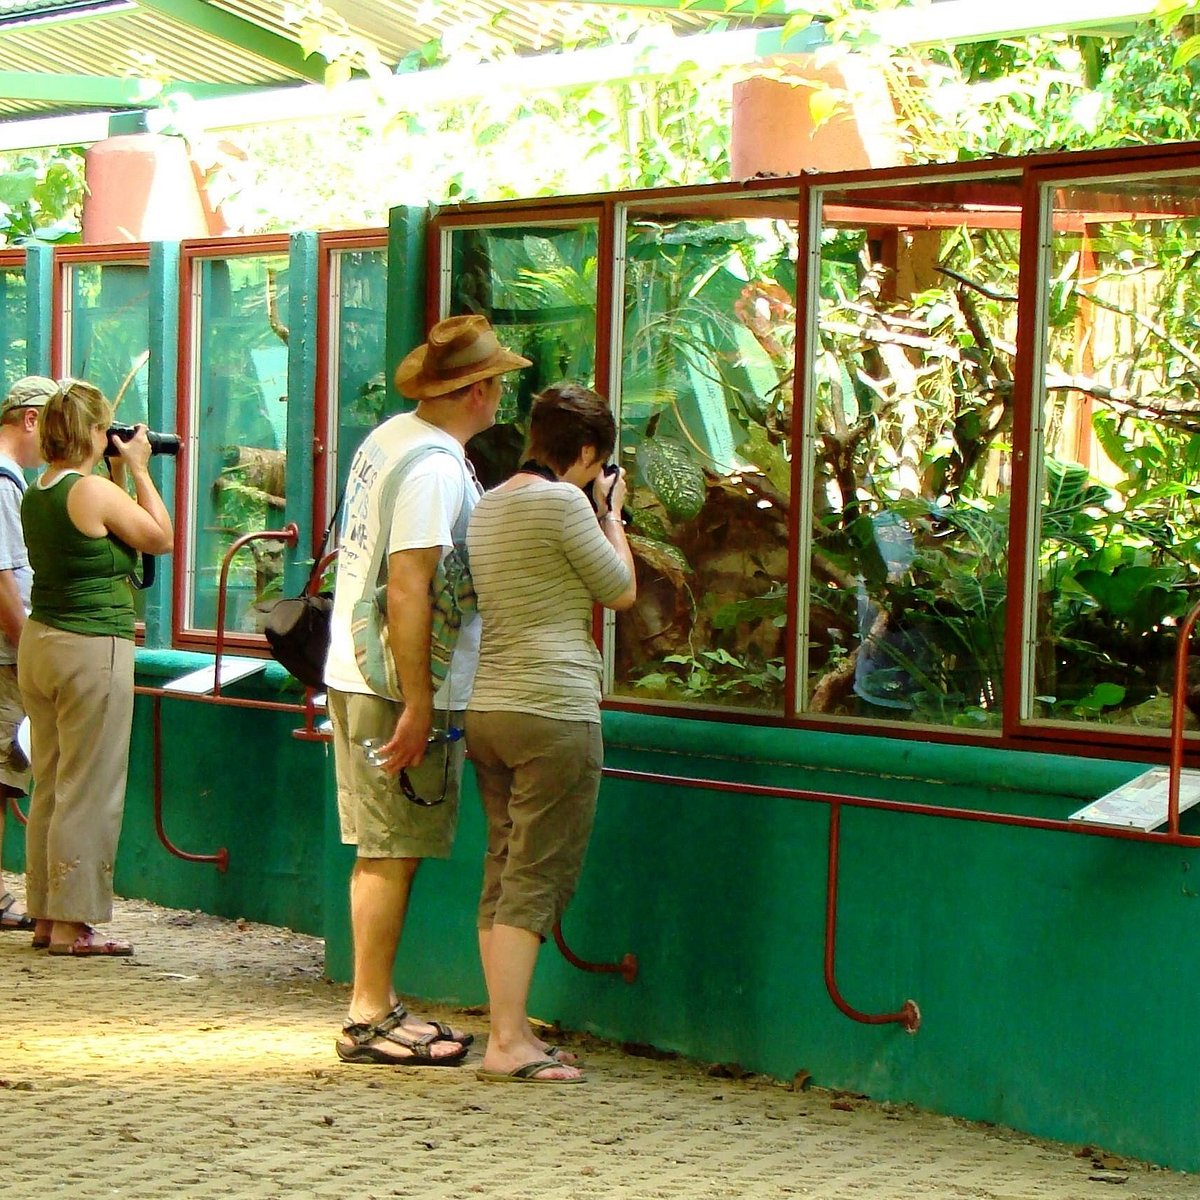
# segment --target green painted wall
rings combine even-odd
[[[211,863],[191,863],[170,855],[157,838],[153,809],[153,765],[152,698],[137,697],[126,804],[115,874],[117,893],[171,906],[270,923],[318,935],[323,932],[322,901],[324,806],[331,802],[325,784],[327,745],[294,739],[291,732],[302,724],[300,716],[222,707],[171,698],[162,701],[163,824],[168,838],[183,851],[207,855],[225,846],[229,852],[228,870],[221,872]],[[212,661],[208,655],[138,650],[137,683],[154,687]],[[295,702],[299,696],[284,671],[272,662],[261,675],[228,689],[229,694]],[[16,819],[5,824],[4,868],[24,870],[23,831]]]
[[[823,962],[828,810],[826,805],[615,782],[607,780],[584,879],[563,926],[570,947],[583,958],[612,962],[632,950],[641,964],[636,983],[576,971],[549,945],[542,954],[531,1007],[538,1016],[615,1039],[645,1042],[705,1060],[732,1062],[785,1079],[806,1068],[819,1083],[1075,1142],[1088,1142],[1186,1169],[1200,1169],[1195,1063],[1200,1060],[1200,973],[1189,950],[1200,930],[1200,856],[1165,847],[864,810],[844,811],[837,977],[848,1003],[870,1012],[892,1012],[911,996],[924,1013],[920,1032],[854,1023],[837,1011],[823,986]],[[1049,757],[607,714],[608,765],[1060,817],[1140,770],[1129,764]],[[485,994],[474,954],[473,911],[484,838],[474,791],[470,788],[454,859],[426,865],[419,876],[397,979],[402,990],[452,1002],[477,1003]],[[327,968],[336,979],[350,974],[344,898],[346,857],[329,858]]]
[[[609,962],[632,950],[641,962],[638,981],[581,973],[547,945],[535,981],[532,1011],[566,1025],[783,1077],[805,1068],[818,1083],[1148,1158],[1180,1169],[1200,1170],[1196,1063],[1200,1061],[1200,970],[1192,949],[1200,932],[1200,854],[1166,847],[858,809],[844,811],[837,977],[847,1001],[866,1011],[892,1011],[911,996],[924,1014],[920,1032],[852,1023],[828,999],[822,975],[828,812],[826,805],[607,780],[582,885],[564,923],[568,943],[581,957]],[[298,718],[164,700],[165,822],[171,838],[190,851],[231,850],[228,873],[171,858],[156,841],[152,819],[150,700],[138,701],[130,788],[116,879],[123,894],[325,934],[330,977],[349,978],[346,881],[351,855],[337,841],[330,763],[325,746],[292,739]],[[607,713],[608,765],[1060,817],[1140,770],[1137,765]],[[477,800],[470,782],[453,859],[426,864],[418,878],[396,982],[406,993],[465,1004],[483,1000],[473,921],[484,838]],[[150,684],[204,660],[199,656],[142,651],[138,679]],[[238,694],[294,696],[274,665]],[[20,828],[9,822],[6,863],[19,870]]]

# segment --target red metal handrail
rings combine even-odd
[[[228,548],[223,558],[219,577],[217,606],[213,696],[220,696],[220,670],[225,638],[225,623],[227,600],[228,576],[232,560],[238,551],[257,540],[268,540],[281,541],[290,546],[295,546],[299,537],[299,528],[295,522],[290,522],[281,530],[267,530],[250,532],[235,539]]]
[[[153,755],[153,809],[156,832],[161,844],[174,856],[186,861],[201,863],[214,863],[223,874],[227,869],[229,856],[227,848],[223,847],[211,854],[200,854],[187,852],[174,845],[166,834],[163,816],[161,710],[161,696],[155,696],[152,705]]]
[[[1168,833],[1178,834],[1180,813],[1179,809],[1180,787],[1184,753],[1184,723],[1187,681],[1187,661],[1189,654],[1191,634],[1200,615],[1200,601],[1187,614],[1180,626],[1177,640],[1172,698],[1172,717],[1170,737],[1168,802]]]
[[[896,1013],[868,1014],[853,1008],[842,998],[834,973],[838,889],[838,862],[840,847],[840,812],[843,807],[870,809],[945,819],[961,820],[1121,840],[1138,841],[1200,849],[1200,836],[1180,834],[1177,830],[1158,833],[1131,828],[1091,825],[1066,820],[856,796],[848,796],[806,789],[677,776],[619,768],[604,767],[605,776],[658,787],[669,786],[826,804],[831,808],[829,859],[826,902],[825,984],[834,1004],[853,1020],[871,1024],[898,1023],[912,1033],[920,1025],[920,1012],[915,1002],[907,999]]]
[[[315,728],[317,710],[312,689],[307,689],[304,704],[225,696],[221,692],[220,668],[224,650],[229,568],[237,551],[257,540],[274,540],[294,547],[299,537],[299,527],[292,521],[281,530],[253,531],[234,540],[223,557],[218,586],[213,686],[210,693],[181,693],[161,687],[135,686],[135,693],[152,698],[152,721],[153,801],[156,832],[160,842],[169,853],[185,861],[215,864],[223,873],[228,867],[228,849],[222,848],[212,854],[196,854],[185,851],[174,844],[166,834],[163,818],[162,745],[161,703],[164,697],[187,701],[266,711],[301,713],[305,716],[305,726],[293,735],[311,740],[328,740],[328,735]]]
[[[851,1006],[843,997],[836,981],[835,957],[839,868],[841,804],[831,804],[828,843],[827,897],[825,929],[824,978],[828,993],[836,1006],[847,1016],[856,1021],[867,1024],[880,1024],[899,1023],[908,1033],[915,1033],[920,1026],[921,1018],[918,1006],[912,999],[905,1000],[899,1011],[887,1014],[868,1014]]]
[[[10,795],[7,798],[10,809],[20,824],[24,827],[28,825],[28,817],[19,806],[17,795]]]

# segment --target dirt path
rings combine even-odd
[[[795,1092],[769,1080],[716,1078],[698,1064],[634,1057],[587,1038],[568,1039],[590,1070],[585,1087],[516,1087],[481,1084],[467,1069],[415,1070],[342,1066],[331,1051],[345,1003],[345,988],[321,981],[321,943],[286,931],[121,901],[113,929],[132,938],[139,953],[130,960],[74,961],[31,951],[26,935],[0,934],[3,1024],[0,1028],[0,1190],[10,1200],[71,1196],[73,1200],[191,1198],[471,1200],[478,1196],[508,1200],[715,1200],[722,1197],[911,1200],[1197,1200],[1200,1179],[1077,1153],[1069,1147],[815,1089]],[[481,1032],[478,1013],[435,1012]]]

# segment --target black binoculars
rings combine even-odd
[[[152,455],[164,454],[173,456],[178,455],[181,447],[181,439],[176,435],[147,430],[147,439],[150,444]],[[117,442],[128,442],[136,435],[136,427],[131,425],[113,424],[107,430],[107,445],[104,453],[106,458],[118,455]]]

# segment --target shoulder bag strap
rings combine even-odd
[[[418,446],[406,453],[392,469],[381,487],[379,497],[379,531],[372,555],[370,566],[364,578],[363,599],[371,597],[385,581],[387,556],[386,549],[389,541],[395,500],[404,472],[431,453],[445,453],[454,456],[449,448],[436,443],[427,443]]]
[[[302,594],[307,595],[314,594],[314,587],[317,581],[319,569],[334,528],[338,521],[346,494],[346,486],[343,484],[336,506],[326,527],[317,552],[315,556],[308,580]]]

